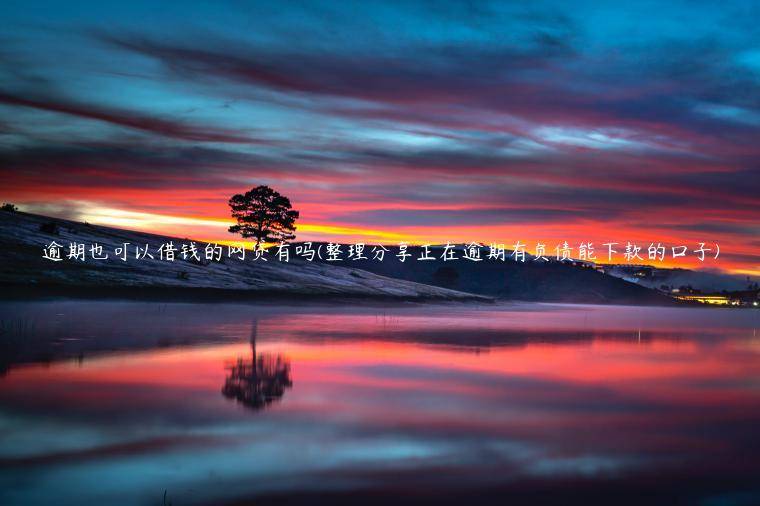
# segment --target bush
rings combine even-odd
[[[0,206],[0,210],[8,212],[17,212],[18,210],[17,206],[11,203],[3,203],[1,207]]]
[[[59,229],[58,225],[54,222],[51,221],[40,224],[39,230],[42,232],[55,235],[59,235]]]
[[[453,288],[457,286],[459,279],[459,273],[454,267],[445,266],[437,269],[433,274],[433,282],[435,285],[447,288]]]

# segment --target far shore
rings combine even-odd
[[[283,304],[293,304],[298,303],[339,305],[343,304],[402,303],[436,304],[445,303],[468,304],[472,303],[485,304],[508,303],[533,304],[559,304],[611,306],[704,308],[713,306],[709,305],[676,301],[666,304],[605,302],[592,302],[557,300],[524,300],[495,298],[471,294],[454,298],[435,296],[400,296],[381,294],[348,294],[261,290],[246,290],[184,287],[180,288],[159,286],[155,287],[105,286],[80,286],[53,284],[25,285],[0,284],[0,300],[13,301],[76,299],[81,300],[119,300],[157,302],[226,303],[245,302]]]

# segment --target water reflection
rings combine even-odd
[[[676,503],[758,504],[760,500],[760,343],[754,331],[760,312],[678,309],[517,305],[480,307],[412,306],[379,310],[369,307],[307,307],[170,305],[160,312],[147,303],[69,303],[0,306],[0,320],[28,319],[34,325],[20,326],[8,374],[0,378],[0,501],[1,505],[160,504],[165,489],[173,504],[337,504],[397,503],[502,504]],[[292,366],[298,377],[294,388]]]
[[[256,345],[258,322],[254,320],[250,339],[252,359],[247,361],[242,357],[238,358],[236,363],[228,367],[228,372],[221,394],[230,399],[235,399],[247,407],[257,410],[261,409],[284,396],[285,389],[292,386],[290,361],[279,354],[265,353],[257,354]]]

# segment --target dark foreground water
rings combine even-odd
[[[70,301],[2,303],[0,402],[0,505],[242,504],[288,501],[359,504],[368,502],[538,504],[605,503],[760,504],[760,311],[539,305],[467,306],[313,307]]]

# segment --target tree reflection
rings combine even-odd
[[[222,389],[223,395],[230,399],[235,399],[246,406],[257,410],[265,407],[283,396],[286,388],[292,387],[290,367],[290,361],[279,354],[262,353],[257,355],[256,348],[257,320],[254,320],[251,336],[252,359],[247,361],[243,357],[239,357],[236,363],[228,367],[229,371]]]

